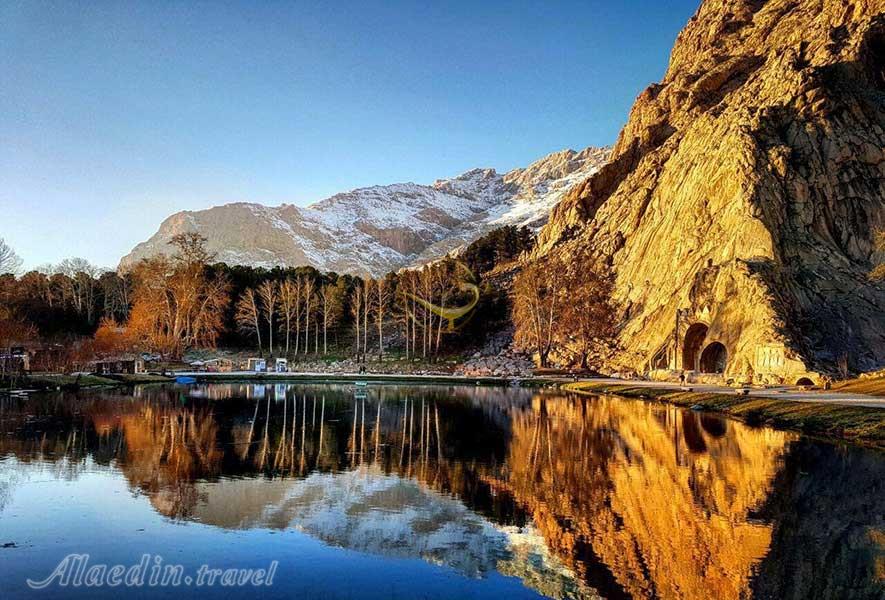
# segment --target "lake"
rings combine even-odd
[[[0,400],[0,598],[186,597],[347,598],[885,598],[885,453],[830,443],[664,405],[634,400],[582,397],[518,388],[378,385],[214,384],[31,395]]]

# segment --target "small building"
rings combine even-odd
[[[98,375],[119,374],[136,374],[145,372],[144,360],[139,357],[130,357],[117,357],[101,359],[90,363],[90,371]]]
[[[248,358],[247,361],[247,370],[253,372],[266,372],[267,368],[267,364],[265,358]]]
[[[12,347],[10,348],[0,349],[0,374],[22,374],[30,371],[30,355],[24,347]]]
[[[225,373],[233,371],[234,364],[232,360],[225,358],[215,358],[204,362],[205,371],[210,372],[223,372]]]

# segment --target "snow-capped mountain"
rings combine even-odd
[[[306,207],[285,204],[274,208],[254,203],[233,203],[198,211],[182,211],[167,218],[153,237],[137,245],[120,263],[125,268],[144,258],[169,251],[168,242],[175,234],[195,231],[208,238],[208,249],[225,263],[268,267],[311,265],[322,271],[378,276],[392,270],[432,261],[502,225],[526,225],[536,228],[544,224],[551,210],[569,188],[587,178],[606,162],[610,149],[590,147],[580,152],[566,150],[548,155],[528,167],[501,174],[492,169],[474,169],[452,179],[437,180],[432,186],[407,183],[362,188],[336,195]]]

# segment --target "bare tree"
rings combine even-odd
[[[438,307],[445,307],[452,292],[451,283],[451,272],[450,265],[442,263],[432,270],[435,274],[436,285],[439,295]],[[436,336],[434,354],[439,356],[443,327],[445,320],[440,313],[438,320],[438,324],[436,330]]]
[[[259,354],[262,354],[261,329],[260,319],[261,317],[261,310],[259,306],[259,300],[253,289],[250,288],[245,290],[237,302],[235,313],[235,320],[240,330],[245,333],[255,333],[258,341]]]
[[[383,327],[384,319],[390,299],[390,292],[388,283],[384,278],[380,278],[376,283],[374,287],[374,309],[376,325],[378,333],[378,355],[380,361],[383,357]]]
[[[98,284],[97,280],[103,270],[81,258],[70,258],[62,261],[56,268],[56,272],[66,276],[61,281],[63,298],[69,302],[71,307],[79,314],[85,316],[89,323],[93,323],[96,305],[96,292]]]
[[[340,309],[340,303],[339,286],[332,284],[326,284],[321,287],[320,294],[323,336],[323,354],[328,354],[328,329],[330,321],[337,320]]]
[[[257,292],[260,300],[263,314],[268,326],[268,339],[269,351],[272,355],[274,351],[273,344],[274,319],[278,302],[278,291],[277,284],[273,281],[269,280],[265,280],[259,287]]]
[[[361,347],[360,340],[362,305],[363,294],[361,289],[362,285],[358,283],[353,292],[350,305],[354,326],[356,350],[356,358],[359,362]]]
[[[412,320],[411,325],[411,344],[413,356],[417,354],[417,346],[418,302],[417,298],[418,292],[418,285],[419,281],[418,274],[414,272],[410,272],[409,281],[409,287],[411,303],[411,316]]]
[[[344,305],[347,292],[347,282],[345,278],[339,277],[335,283],[326,286],[325,297],[323,305],[323,317],[324,321],[323,326],[324,331],[323,335],[324,355],[328,352],[327,334],[330,326],[336,330],[343,315]]]
[[[518,344],[537,352],[541,367],[548,367],[549,356],[554,344],[556,319],[559,315],[559,295],[560,265],[551,259],[533,261],[526,265],[514,280],[513,291],[513,320],[516,328],[515,337]]]
[[[422,306],[421,312],[423,325],[422,330],[422,357],[426,358],[430,348],[433,325],[433,313]],[[422,296],[428,301],[432,301],[433,296],[435,279],[431,267],[427,266],[421,272],[420,291]]]
[[[298,355],[300,346],[301,330],[300,326],[302,313],[302,302],[304,287],[304,279],[300,274],[295,281],[295,307],[294,328],[296,336],[295,343],[294,354]]]
[[[7,244],[3,238],[0,238],[0,274],[11,273],[9,274],[17,275],[22,265],[22,260],[12,248]]]
[[[208,239],[200,234],[195,232],[188,232],[175,235],[168,243],[176,249],[173,259],[176,262],[181,263],[201,265],[205,266],[213,262],[217,256],[213,253],[210,253],[206,247]]]
[[[180,250],[170,259],[164,255],[142,261],[133,271],[133,304],[128,323],[134,340],[144,342],[154,349],[180,356],[185,347],[214,346],[224,326],[224,313],[228,305],[230,284],[225,276],[210,277],[203,259],[207,254],[184,242],[193,242],[193,238],[184,239],[177,236],[170,242]]]
[[[103,316],[112,318],[120,322],[125,321],[128,317],[131,300],[132,285],[131,278],[127,275],[122,275],[112,271],[109,271],[102,274],[99,279],[101,289],[104,302],[103,312]],[[41,296],[46,297],[46,293],[41,293]],[[41,276],[41,279],[46,279]]]
[[[314,304],[314,353],[318,355],[319,353],[319,331],[320,327],[321,301],[319,290],[314,295],[313,306]]]
[[[312,314],[312,301],[314,296],[315,284],[313,279],[307,276],[302,287],[302,296],[304,300],[305,331],[304,344],[304,354],[309,353],[310,325],[310,321]]]
[[[405,357],[408,361],[410,354],[410,329],[412,325],[411,299],[409,295],[409,282],[412,276],[412,272],[410,271],[405,273],[398,279],[395,293],[396,299],[399,304],[398,314],[402,321],[404,331]]]
[[[585,370],[589,368],[589,358],[592,352],[601,353],[606,351],[614,341],[616,330],[616,307],[612,299],[613,285],[612,279],[596,270],[588,260],[574,261],[558,273],[562,281],[563,299],[561,311],[562,317],[556,320],[556,336],[558,343],[577,357],[581,368]]]
[[[372,305],[373,292],[372,290],[374,282],[371,278],[365,280],[364,284],[362,287],[362,297],[361,302],[363,309],[363,355],[366,359],[368,355],[368,329],[369,317]]]
[[[292,322],[295,318],[297,313],[298,295],[298,288],[296,283],[291,279],[287,279],[279,284],[279,296],[280,314],[283,321],[282,325],[285,332],[285,352],[288,357],[290,347],[290,334],[292,327]]]

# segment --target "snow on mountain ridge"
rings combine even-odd
[[[194,230],[209,239],[207,245],[220,261],[264,267],[311,265],[323,271],[379,276],[391,270],[431,261],[499,226],[510,224],[537,227],[546,222],[547,215],[565,191],[597,170],[607,160],[608,148],[588,148],[580,152],[566,150],[551,154],[525,167],[501,174],[490,168],[475,168],[450,179],[437,180],[431,185],[406,183],[360,188],[337,194],[304,207],[287,204],[273,207],[255,203],[237,202],[197,211],[183,211],[166,218],[152,238],[137,245],[120,263],[122,269],[141,259],[168,251],[168,242],[175,234]]]

